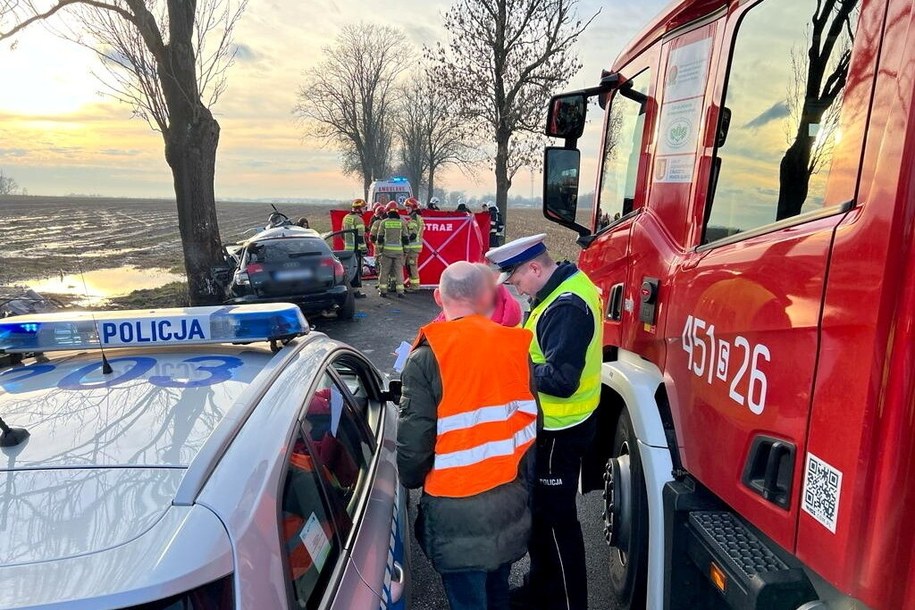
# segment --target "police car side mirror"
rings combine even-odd
[[[578,201],[580,165],[580,151],[573,148],[549,147],[545,149],[544,172],[543,214],[547,219],[574,230],[582,236],[589,235],[590,230],[576,222]]]
[[[390,380],[388,384],[388,389],[382,393],[382,400],[393,403],[399,404],[402,396],[402,382],[399,380]]]

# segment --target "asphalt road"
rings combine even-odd
[[[309,320],[316,330],[356,347],[372,360],[379,369],[388,374],[396,376],[392,368],[396,358],[394,352],[402,341],[412,341],[420,327],[436,316],[438,312],[433,300],[431,290],[409,295],[402,299],[395,298],[381,299],[366,285],[367,299],[357,300],[357,317],[349,322],[318,318]],[[609,551],[603,536],[602,501],[600,493],[594,492],[579,498],[578,507],[584,535],[588,565],[589,607],[593,610],[614,610],[618,607],[613,603],[607,580]],[[413,610],[448,609],[439,577],[414,541],[412,548],[412,572]],[[526,556],[513,567],[511,579],[513,586],[518,586],[530,566]],[[415,517],[418,493],[414,491],[411,495],[411,522]]]

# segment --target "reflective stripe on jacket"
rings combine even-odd
[[[540,405],[544,414],[544,428],[551,430],[567,428],[584,421],[597,407],[600,399],[603,331],[601,298],[596,287],[583,272],[577,271],[562,283],[545,299],[532,309],[524,327],[534,333],[530,348],[531,359],[536,364],[546,363],[546,358],[542,351],[537,338],[537,323],[545,311],[562,295],[572,293],[582,298],[591,311],[595,326],[593,335],[585,356],[585,364],[579,383],[578,388],[572,396],[564,398],[542,393],[539,394]]]
[[[411,216],[407,222],[407,226],[408,232],[411,236],[415,235],[415,238],[411,239],[409,244],[406,246],[406,250],[417,252],[421,251],[423,247],[423,242],[424,220],[418,214],[415,216]]]
[[[458,498],[473,496],[513,481],[518,477],[519,462],[535,439],[537,423],[537,403],[531,391],[528,352],[532,337],[529,330],[501,326],[482,316],[476,315],[452,321],[433,323],[422,328],[417,344],[425,337],[439,365],[442,382],[442,398],[437,410],[438,417],[434,464],[425,481],[424,491],[431,496]],[[497,352],[500,358],[491,358]]]
[[[394,253],[403,252],[403,245],[402,238],[407,235],[406,226],[402,219],[386,218],[380,222],[379,230],[380,240],[383,252]]]
[[[364,236],[366,229],[364,221],[361,215],[356,213],[351,212],[344,217],[342,223],[342,230],[346,231],[355,229],[357,235],[364,240]],[[356,239],[354,233],[348,232],[344,234],[344,251],[351,251],[355,250],[355,245]],[[364,250],[366,247],[363,240],[359,245],[360,250]]]

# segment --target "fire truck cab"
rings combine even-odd
[[[601,289],[605,307],[604,389],[599,413],[602,439],[584,465],[583,487],[605,486],[607,539],[611,547],[611,582],[623,606],[673,609],[716,608],[915,608],[915,331],[915,128],[908,129],[915,107],[915,5],[909,0],[677,0],[649,24],[605,71],[597,87],[555,96],[549,104],[546,134],[560,140],[544,154],[544,215],[578,232],[581,267]],[[596,167],[592,208],[577,209],[585,125],[601,125],[599,155],[584,167]]]

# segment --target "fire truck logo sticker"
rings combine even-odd
[[[687,143],[692,132],[692,127],[691,122],[683,118],[679,118],[672,122],[667,133],[668,144],[673,149],[681,149]]]
[[[840,499],[842,476],[842,472],[812,454],[808,452],[806,462],[802,509],[809,514],[831,532],[835,534]]]

